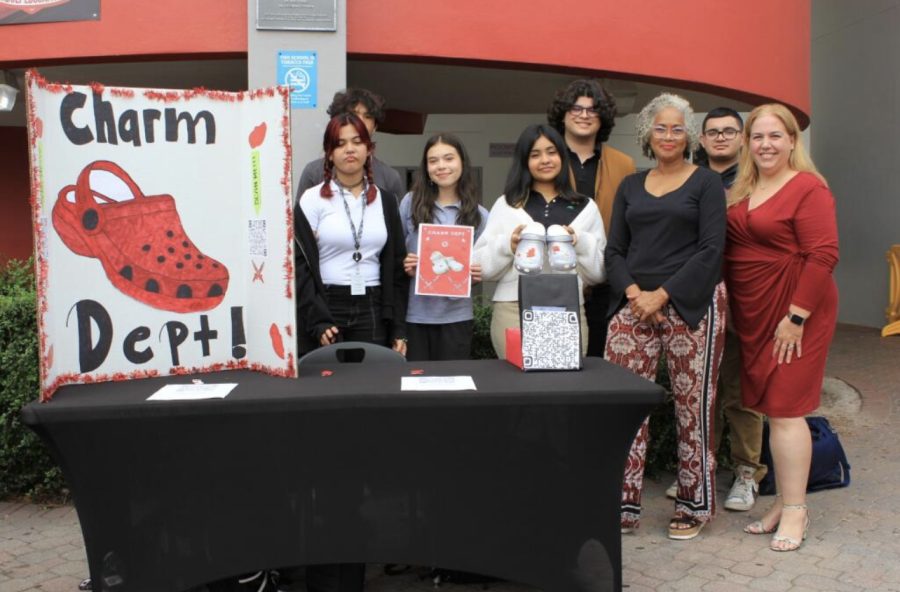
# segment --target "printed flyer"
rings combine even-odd
[[[471,293],[471,274],[470,270],[474,231],[472,227],[468,226],[421,224],[419,228],[418,249],[419,262],[417,268],[415,290],[416,295],[460,297],[469,297]]]

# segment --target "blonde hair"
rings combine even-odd
[[[817,169],[805,148],[800,132],[800,127],[795,117],[787,107],[778,103],[771,103],[758,106],[750,113],[744,125],[743,136],[745,148],[741,151],[737,176],[733,185],[728,193],[728,207],[732,206],[746,199],[755,188],[759,180],[759,171],[749,149],[751,131],[756,120],[765,115],[771,115],[779,119],[794,142],[794,147],[789,158],[788,167],[792,170],[802,172],[809,172],[817,176],[824,183],[828,184]]]

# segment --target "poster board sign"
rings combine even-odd
[[[292,240],[293,236],[288,91],[282,87],[236,93],[198,89],[186,91],[52,84],[32,70],[26,76],[28,124],[36,262],[41,383],[43,401],[64,384],[247,368],[282,376],[295,376],[295,307]]]
[[[419,258],[416,275],[415,294],[419,295],[461,297],[469,297],[471,293],[471,273],[470,269],[474,230],[471,226],[420,224],[417,250]]]

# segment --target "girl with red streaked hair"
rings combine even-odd
[[[373,180],[371,155],[374,151],[375,145],[365,125],[359,117],[352,113],[343,113],[333,117],[326,126],[323,138],[323,150],[327,157],[324,161],[324,179],[319,192],[322,197],[330,198],[334,195],[330,181],[336,180],[339,186],[352,190],[366,184],[366,200],[368,205],[374,201],[377,191]],[[339,167],[335,167],[335,157],[338,158]]]
[[[371,164],[374,144],[363,121],[353,113],[343,113],[332,118],[326,127],[323,140],[325,154],[324,181],[304,192],[295,209],[295,236],[299,245],[297,257],[305,256],[305,262],[298,261],[298,335],[300,352],[339,341],[361,341],[388,346],[405,355],[406,348],[405,319],[408,281],[402,267],[406,252],[396,196],[384,192],[374,184]]]

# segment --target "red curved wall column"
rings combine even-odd
[[[608,72],[612,75],[692,86],[754,103],[770,99],[788,104],[806,121],[810,110],[810,0],[703,0],[573,1],[551,2],[531,0],[487,2],[483,0],[454,0],[450,2],[423,2],[419,0],[351,0],[348,4],[348,52],[357,57],[404,60],[409,59],[518,64],[578,71]]]
[[[100,4],[101,20],[0,26],[0,63],[7,62],[31,65],[45,61],[63,61],[88,62],[114,57],[194,54],[201,58],[203,54],[245,54],[247,50],[247,0],[158,0],[143,1],[129,0],[102,0]]]
[[[452,62],[600,73],[691,86],[751,102],[773,99],[790,105],[806,122],[810,108],[810,0],[665,0],[605,1],[463,0],[448,2],[423,2],[419,0],[349,0],[348,5],[348,52],[356,57],[384,59]],[[247,52],[247,0],[155,0],[147,3],[130,0],[102,0],[100,21],[2,26],[1,63],[35,64],[45,61],[83,61],[134,56],[239,54]]]

